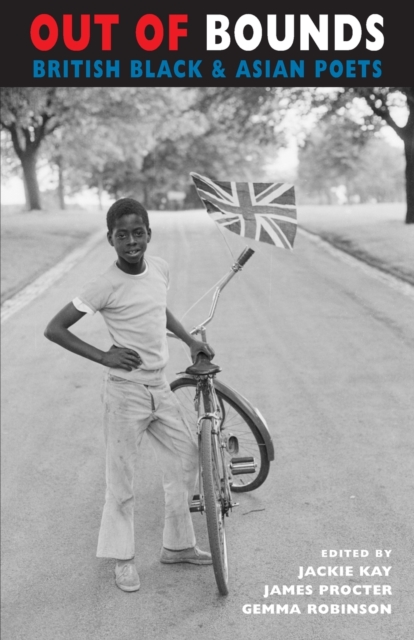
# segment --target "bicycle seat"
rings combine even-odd
[[[203,353],[199,353],[196,358],[196,362],[192,365],[187,368],[185,372],[191,375],[211,375],[220,372],[221,368],[216,364],[211,363],[207,356]]]

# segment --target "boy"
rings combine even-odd
[[[147,210],[133,198],[123,198],[114,203],[107,212],[108,240],[117,253],[117,259],[106,272],[85,285],[77,297],[57,314],[46,327],[45,336],[68,350],[107,367],[104,397],[104,428],[106,448],[106,495],[98,541],[97,557],[116,558],[115,575],[116,586],[125,591],[137,591],[140,585],[135,563],[133,475],[137,449],[143,435],[147,431],[162,470],[165,495],[165,518],[161,563],[187,562],[202,565],[211,563],[211,554],[197,549],[189,506],[193,495],[198,469],[197,447],[194,437],[182,417],[177,401],[168,384],[164,372],[168,357],[166,328],[189,345],[193,360],[200,351],[212,358],[215,352],[208,344],[195,340],[166,307],[168,280],[168,265],[162,258],[145,256],[151,233]],[[102,314],[114,344],[107,353],[85,342],[68,329],[85,315],[97,312]]]

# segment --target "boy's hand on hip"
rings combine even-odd
[[[119,368],[131,371],[139,367],[143,363],[138,353],[131,349],[112,346],[104,355],[102,362],[103,365],[112,368]]]
[[[197,340],[193,340],[190,344],[190,349],[191,355],[193,362],[194,362],[198,353],[204,353],[210,360],[214,358],[215,354],[214,349],[207,343]]]

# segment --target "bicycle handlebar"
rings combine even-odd
[[[214,315],[219,296],[222,290],[234,276],[240,270],[253,254],[254,250],[248,247],[246,247],[232,266],[229,273],[217,287],[213,296],[213,300],[208,318],[191,330],[192,335],[202,332],[201,333],[205,340],[205,325],[211,321]]]
[[[240,268],[243,267],[253,254],[254,250],[248,247],[245,247],[245,248],[240,255],[235,264],[240,266]]]

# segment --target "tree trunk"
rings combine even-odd
[[[30,209],[29,196],[28,190],[24,173],[22,175],[22,179],[23,181],[25,198],[26,208],[28,210]]]
[[[25,186],[28,199],[28,210],[34,210],[41,209],[40,192],[37,178],[36,167],[36,153],[31,150],[21,154],[21,161],[23,170]]]
[[[65,200],[64,195],[64,178],[63,165],[63,161],[60,155],[56,160],[58,171],[58,192],[59,204],[60,210],[65,210],[66,208]]]
[[[406,224],[414,224],[414,135],[407,135],[404,140],[404,149],[406,161],[405,178],[406,176],[406,200],[407,204],[406,219]]]
[[[103,194],[103,180],[102,173],[99,173],[98,178],[98,187],[97,185],[98,196],[99,210],[101,211],[103,208],[102,198]]]
[[[143,184],[143,206],[147,209],[149,208],[148,197],[148,186],[146,181],[144,179]]]

